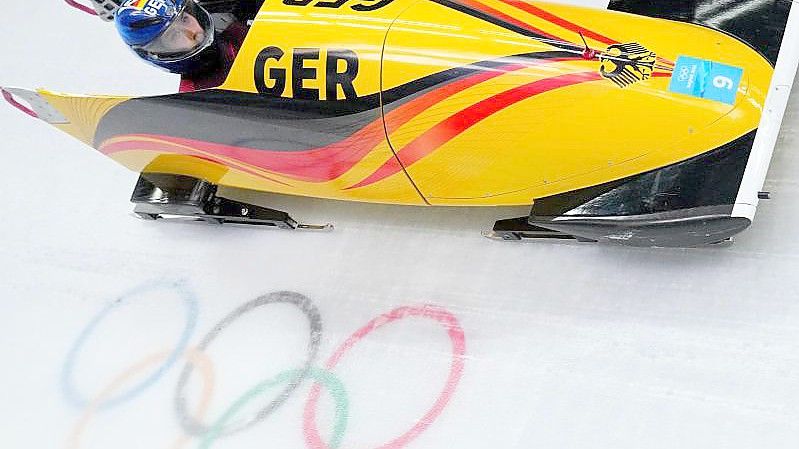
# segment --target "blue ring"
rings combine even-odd
[[[68,402],[76,407],[82,408],[88,406],[90,401],[84,397],[75,386],[72,379],[77,355],[96,328],[108,315],[113,310],[130,302],[132,298],[151,291],[162,289],[171,289],[176,291],[183,299],[186,309],[186,325],[175,348],[160,367],[149,376],[124,393],[116,396],[98,405],[98,410],[105,410],[119,405],[136,397],[160,379],[173,364],[180,358],[187,347],[191,336],[196,325],[198,312],[198,303],[195,295],[185,288],[182,281],[174,282],[156,281],[151,283],[141,285],[130,290],[108,305],[96,315],[82,331],[70,349],[63,366],[61,381],[63,393]]]

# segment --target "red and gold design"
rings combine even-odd
[[[701,27],[600,10],[517,0],[395,0],[376,10],[360,11],[350,9],[326,10],[267,1],[257,18],[226,82],[219,89],[118,102],[82,127],[83,137],[104,153],[135,170],[188,174],[224,185],[308,196],[389,203],[453,205],[522,205],[544,197],[630,176],[688,159],[747,134],[757,127],[773,68],[759,54],[731,36]],[[683,53],[743,68],[745,74],[735,106],[674,94],[667,90],[674,60]],[[253,68],[260,71],[260,88],[283,84],[277,95],[260,94]],[[64,115],[78,118],[81,101],[70,101]],[[344,66],[328,57],[334,54],[356,55]],[[349,84],[341,82],[341,74],[351,69]],[[342,98],[335,90],[347,87],[349,93]],[[623,136],[616,131],[623,122]]]

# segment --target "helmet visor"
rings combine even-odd
[[[169,26],[155,39],[140,49],[157,59],[168,61],[176,61],[192,57],[210,45],[214,37],[214,27],[210,16],[205,9],[198,5],[192,0],[185,2],[185,8],[177,15]]]

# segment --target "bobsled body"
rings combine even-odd
[[[774,68],[759,52],[732,36],[703,26],[605,10],[517,0],[287,0],[264,2],[224,84],[213,89],[144,98],[71,96],[39,91],[61,119],[51,122],[136,172],[192,176],[222,186],[335,199],[411,205],[471,206],[534,205],[533,214],[551,219],[569,215],[583,217],[642,217],[665,213],[669,222],[687,217],[729,215],[761,116]]]
[[[135,171],[186,174],[223,185],[291,194],[386,203],[452,205],[523,205],[541,198],[613,181],[683,161],[732,142],[757,128],[773,68],[759,53],[731,36],[699,26],[608,11],[517,0],[409,0],[348,2],[341,5],[287,0],[266,3],[256,19],[225,84],[216,89],[150,98],[64,100],[50,96],[91,145]],[[669,91],[675,60],[684,55],[744,69],[733,104]],[[635,44],[649,60],[645,79],[632,71],[625,86],[604,75],[601,55],[611,47]],[[585,56],[583,37],[593,55]]]

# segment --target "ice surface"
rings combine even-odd
[[[165,448],[169,447],[370,448],[799,448],[799,241],[793,236],[799,219],[798,98],[792,99],[767,184],[774,200],[762,202],[756,222],[730,249],[652,250],[577,244],[503,244],[479,237],[498,215],[515,216],[525,209],[423,209],[353,204],[261,195],[249,199],[292,211],[298,219],[336,223],[334,233],[297,233],[205,225],[152,223],[131,218],[128,198],[136,176],[70,138],[7,107],[0,107],[3,200],[0,238],[0,448]],[[0,84],[49,88],[73,92],[152,93],[174,90],[176,79],[142,65],[122,47],[110,26],[51,2],[17,2],[3,6]],[[295,386],[298,372],[308,368],[323,387],[316,393],[310,380]],[[190,435],[219,423],[220,434]]]

